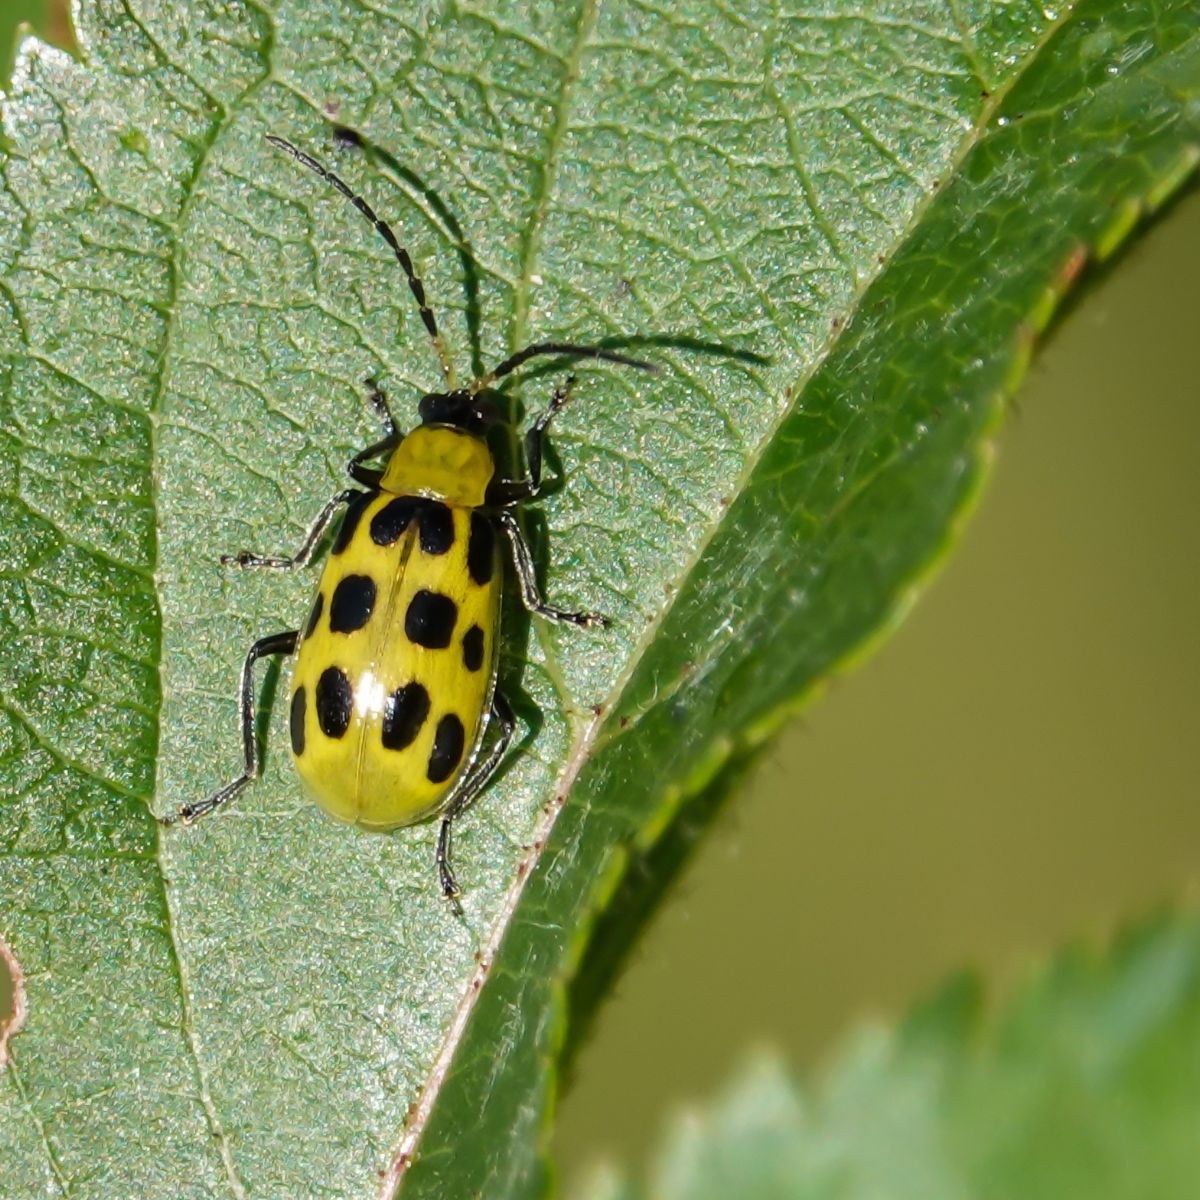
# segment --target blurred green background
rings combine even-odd
[[[868,1018],[889,1019],[964,963],[979,967],[998,997],[1058,943],[1079,936],[1099,939],[1121,919],[1194,892],[1199,878],[1200,642],[1193,631],[1200,562],[1200,356],[1196,288],[1200,272],[1200,194],[1193,189],[1087,296],[1054,333],[1003,432],[996,472],[964,540],[905,625],[874,659],[835,687],[765,755],[746,794],[736,798],[639,947],[577,1065],[576,1084],[563,1103],[556,1143],[568,1181],[603,1151],[635,1162],[652,1143],[670,1106],[718,1088],[750,1047],[773,1042],[799,1067],[820,1067],[848,1028]],[[67,45],[65,7],[0,0],[0,40],[25,19]]]
[[[73,41],[70,31],[67,0],[0,0],[0,48],[8,48],[7,62],[11,62],[19,34],[19,28],[23,23],[32,26],[39,36],[60,46],[69,47]]]

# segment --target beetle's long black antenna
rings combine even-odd
[[[544,355],[556,355],[574,358],[594,358],[629,366],[656,374],[659,368],[654,364],[599,347],[560,342],[543,342],[530,345],[510,356],[489,372],[473,381],[469,389],[472,394],[489,387],[503,376],[507,375],[534,357]]]
[[[405,274],[411,291],[418,304],[422,320],[431,338],[449,388],[454,387],[454,369],[446,347],[438,330],[435,316],[427,304],[423,283],[416,274],[412,260],[408,252],[399,242],[388,223],[378,216],[368,203],[356,193],[338,176],[315,159],[285,139],[273,134],[266,134],[266,140],[330,183],[364,215],[392,250]]]

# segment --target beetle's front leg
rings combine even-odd
[[[378,488],[382,475],[380,470],[363,465],[377,456],[394,450],[404,436],[394,420],[385,394],[371,376],[363,381],[369,389],[367,399],[380,420],[384,434],[382,438],[354,455],[348,463],[346,469],[351,478],[357,482],[371,488]]]
[[[369,376],[362,381],[368,389],[367,398],[368,402],[379,418],[383,429],[385,439],[396,438],[398,441],[401,434],[390,409],[386,395],[374,377]]]
[[[525,435],[524,443],[526,463],[528,473],[526,478],[521,480],[496,480],[489,489],[489,503],[510,506],[535,498],[541,490],[544,441],[550,423],[571,397],[575,383],[575,375],[570,375],[554,392],[548,406],[538,417]]]

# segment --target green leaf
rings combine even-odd
[[[985,1017],[977,984],[963,976],[895,1032],[874,1029],[861,1033],[818,1086],[799,1089],[776,1058],[761,1056],[715,1103],[677,1118],[654,1157],[644,1187],[633,1187],[609,1167],[580,1191],[578,1200],[637,1200],[708,1200],[736,1196],[744,1200],[812,1200],[884,1195],[899,1200],[952,1200],[981,1196],[1047,1200],[1083,1196],[1098,1200],[1140,1196],[1191,1198],[1200,1168],[1200,1072],[1200,922],[1192,914],[1148,923],[1102,955],[1082,947],[1067,952],[996,1015]]]
[[[370,1195],[426,1133],[404,1194],[504,1196],[539,1185],[537,1147],[561,1025],[562,987],[634,844],[648,844],[731,756],[760,741],[801,693],[892,620],[974,490],[985,434],[1082,245],[1106,246],[1187,174],[1197,136],[1197,40],[1184,3],[1149,10],[1096,3],[1057,17],[1028,4],[780,14],[774,6],[501,5],[354,9],[330,3],[298,5],[79,6],[80,60],[26,41],[3,110],[0,575],[8,592],[0,654],[0,931],[25,973],[29,1013],[0,1082],[4,1184],[16,1194],[179,1196]],[[290,550],[373,429],[361,397],[364,376],[380,378],[403,413],[438,377],[436,361],[387,249],[339,197],[263,144],[273,130],[330,159],[402,231],[461,366],[477,368],[534,338],[638,340],[664,369],[658,378],[589,366],[554,441],[567,482],[534,520],[551,598],[601,608],[617,620],[606,634],[530,626],[514,608],[502,672],[528,730],[520,754],[462,824],[455,850],[467,916],[457,921],[435,891],[430,825],[382,838],[340,829],[306,803],[283,753],[233,809],[193,829],[159,830],[151,817],[203,796],[237,770],[235,674],[251,639],[298,623],[314,581],[222,572],[222,550]],[[359,129],[386,154],[334,148],[328,116]],[[551,382],[530,371],[513,394],[536,411]]]
[[[728,515],[703,550],[580,773],[548,847],[548,869],[534,876],[498,961],[499,978],[483,996],[403,1194],[430,1197],[451,1186],[490,1195],[537,1194],[545,1180],[533,1150],[548,1125],[556,1062],[573,1014],[566,1009],[568,981],[615,952],[604,941],[589,955],[586,940],[591,928],[623,936],[631,914],[605,910],[618,877],[632,882],[619,895],[634,910],[662,887],[639,877],[644,864],[673,857],[653,851],[655,837],[675,839],[693,811],[712,811],[714,787],[837,667],[846,665],[904,612],[921,577],[955,533],[977,489],[992,429],[1057,304],[1090,257],[1108,257],[1139,217],[1160,203],[1197,161],[1200,40],[1182,7],[1152,15],[1123,6],[1094,4],[1078,7],[1044,42],[981,72],[988,94],[935,201],[920,207],[845,317],[834,313],[838,344],[817,368],[794,383],[797,401],[749,472]],[[475,1173],[463,1148],[481,1144],[492,1157]]]

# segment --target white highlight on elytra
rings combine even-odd
[[[369,671],[365,671],[359,678],[359,682],[355,688],[355,706],[359,716],[365,719],[378,716],[383,712],[386,696],[384,684]]]

